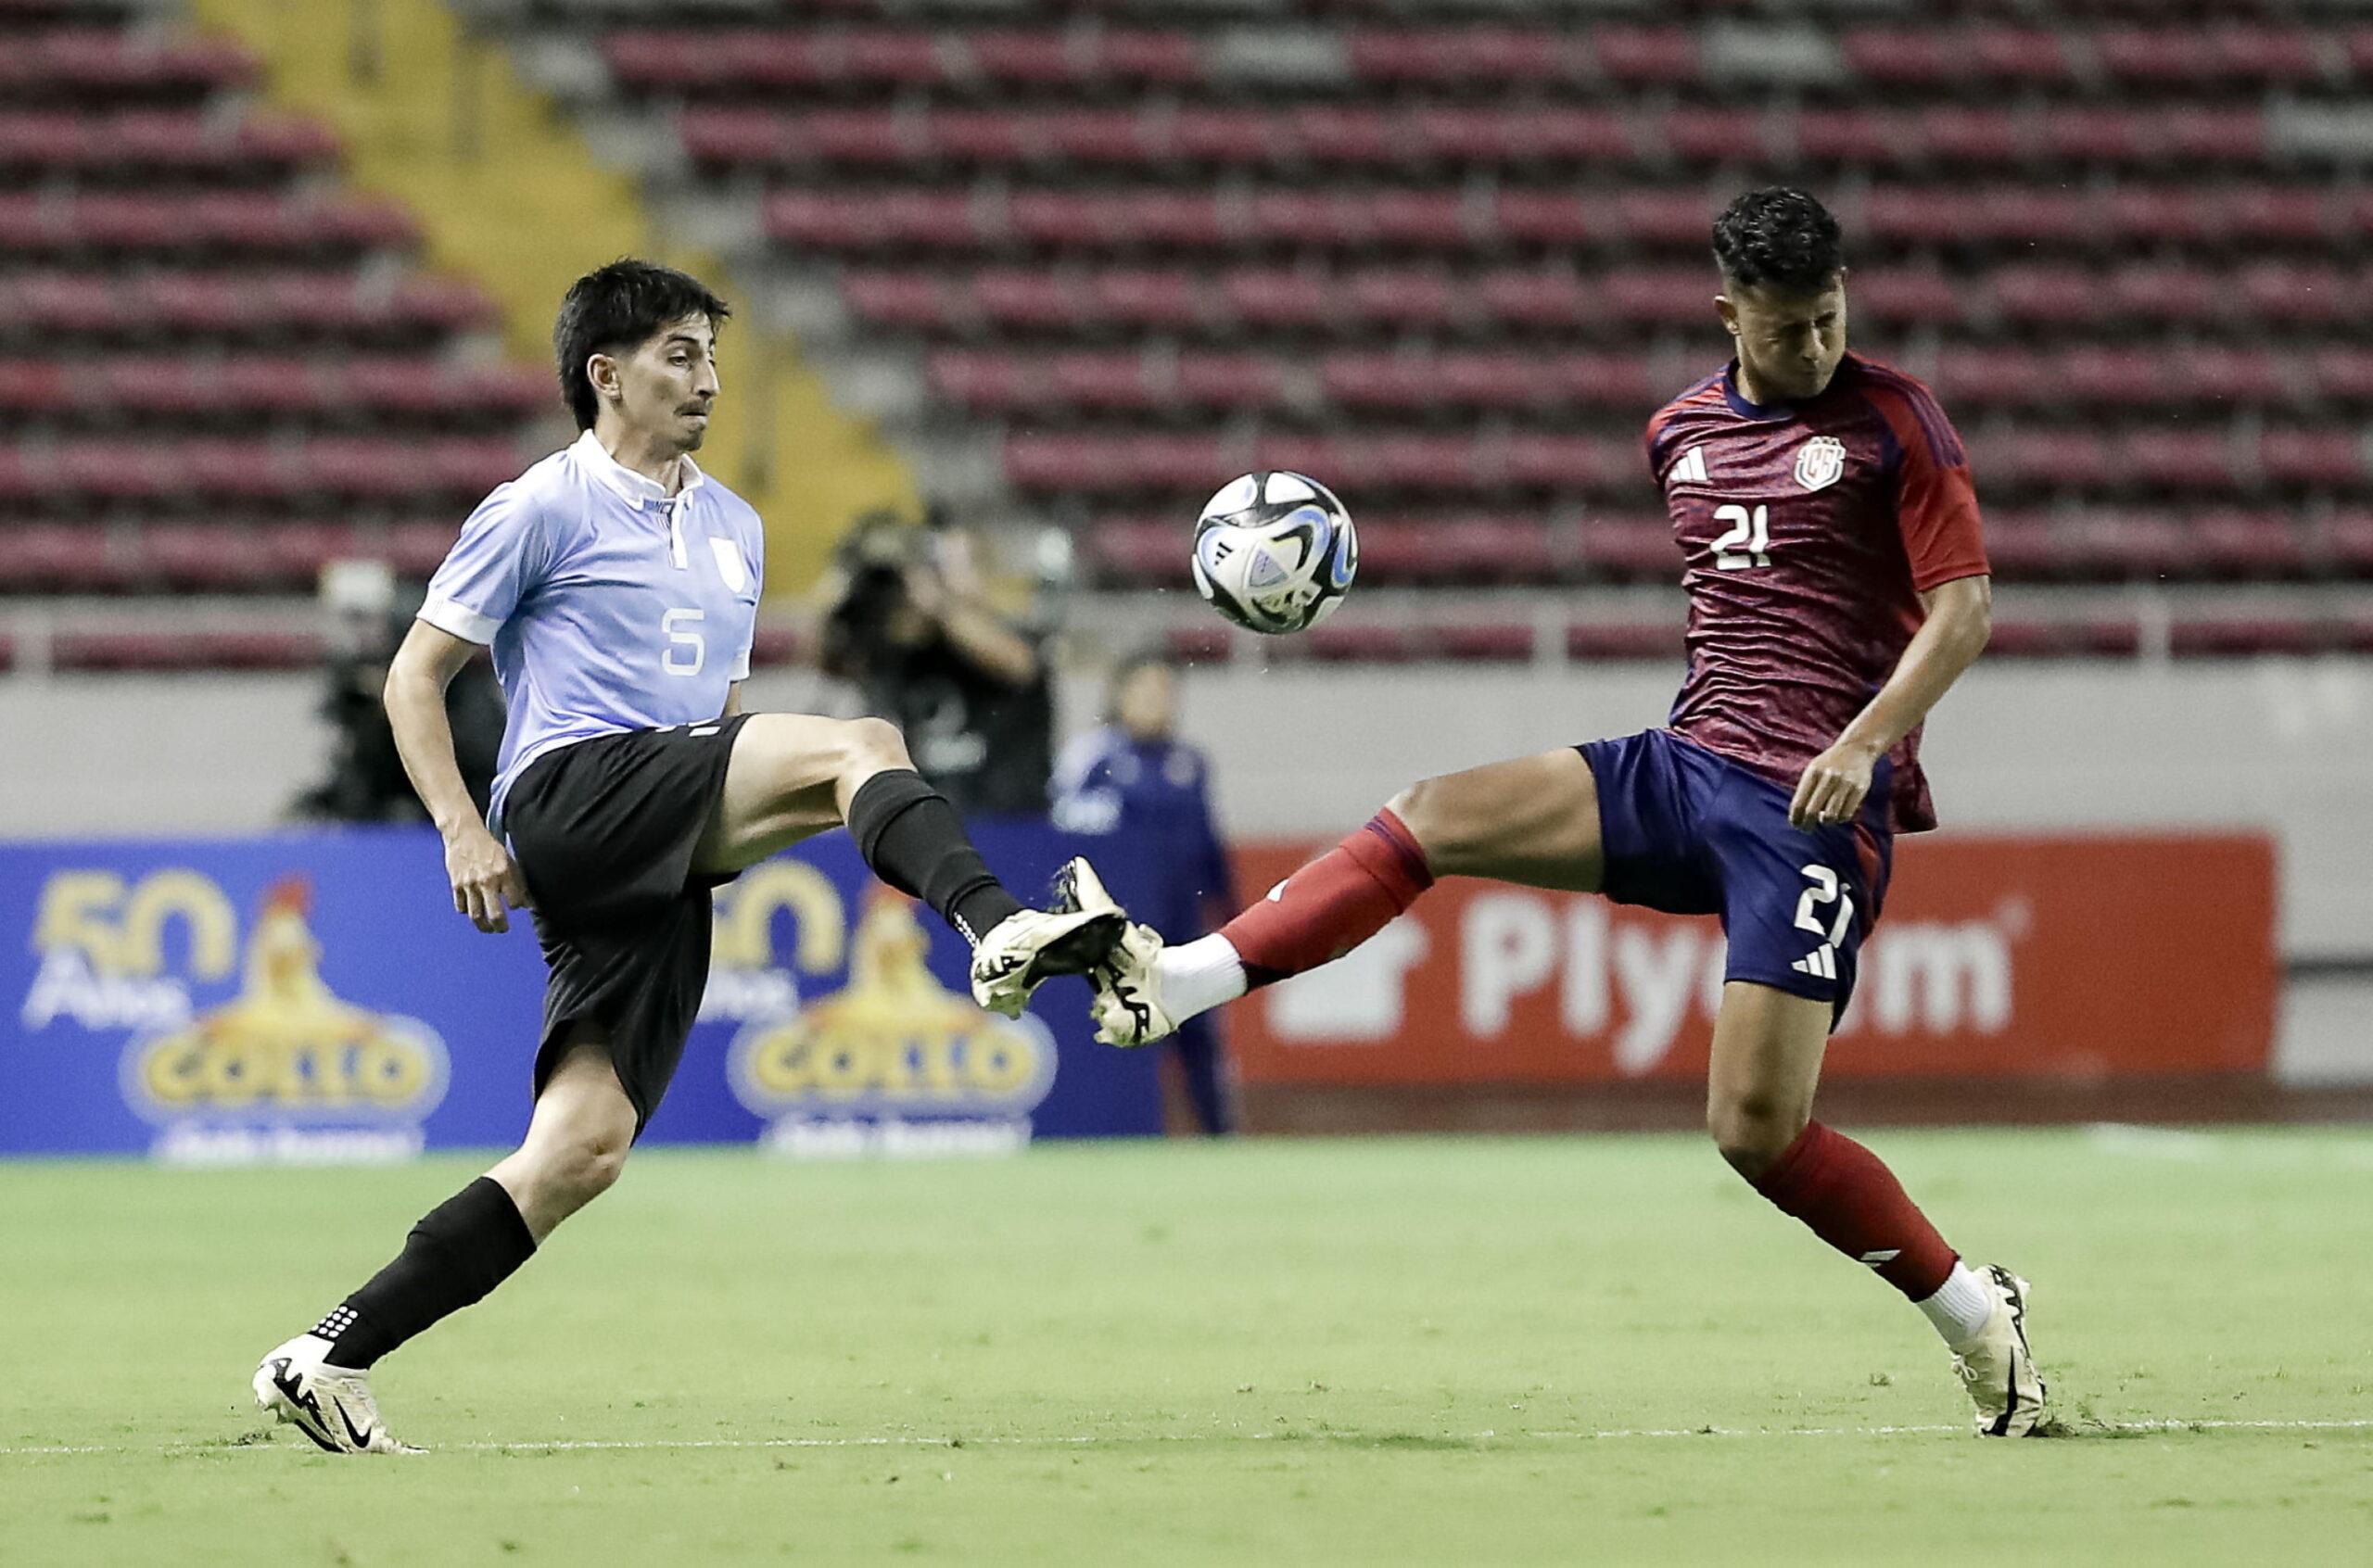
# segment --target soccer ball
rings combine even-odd
[[[1197,524],[1191,555],[1192,575],[1199,594],[1226,618],[1255,632],[1274,635],[1302,631],[1325,619],[1341,601],[1357,572],[1358,546],[1352,521],[1337,497],[1323,485],[1301,474],[1278,471],[1246,474],[1220,489],[1204,507]]]

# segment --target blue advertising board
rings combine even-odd
[[[141,1153],[190,1163],[403,1158],[425,1148],[509,1145],[525,1131],[545,972],[527,918],[502,936],[481,933],[452,909],[438,839],[427,828],[363,828],[210,840],[50,841],[0,845],[0,1155]],[[963,1152],[1012,1148],[1034,1138],[1148,1134],[1161,1131],[1160,1095],[1150,1053],[1122,1053],[1092,1043],[1083,981],[1052,981],[1022,1019],[1006,1020],[974,1007],[965,985],[966,944],[933,915],[876,884],[845,834],[832,833],[754,867],[717,894],[716,955],[707,994],[673,1087],[646,1132],[645,1142],[755,1142],[806,1154]],[[1017,891],[1041,889],[1081,841],[1035,822],[982,822],[974,834],[986,858]],[[1105,838],[1090,845],[1100,864],[1129,850]]]

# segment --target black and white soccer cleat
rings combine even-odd
[[[1098,1042],[1126,1048],[1145,1045],[1168,1036],[1178,1027],[1162,1005],[1158,962],[1164,946],[1161,937],[1148,927],[1132,922],[1093,978],[1097,992],[1090,1007]],[[1074,858],[1058,874],[1058,907],[1122,912],[1085,858]]]
[[[1973,1404],[1975,1431],[1981,1435],[2015,1436],[2032,1435],[2047,1417],[2047,1387],[2035,1364],[2025,1332],[2030,1288],[2027,1282],[1999,1265],[1990,1265],[1982,1273],[1995,1304],[1985,1327],[1971,1341],[1950,1347],[1955,1369]]]
[[[282,1345],[265,1356],[251,1383],[259,1408],[277,1420],[290,1423],[324,1451],[339,1454],[423,1452],[393,1438],[385,1426],[370,1386],[368,1371],[330,1366],[324,1359],[330,1347],[326,1341],[309,1333]]]
[[[1034,990],[1047,980],[1060,975],[1089,975],[1106,963],[1128,929],[1127,917],[1116,907],[1094,909],[1072,907],[1051,910],[1024,909],[1003,920],[978,940],[971,968],[971,990],[976,1002],[985,1009],[1009,1018],[1021,1016]]]

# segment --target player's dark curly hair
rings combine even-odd
[[[1769,285],[1791,293],[1814,294],[1823,290],[1845,267],[1841,228],[1833,215],[1812,195],[1793,187],[1771,186],[1750,191],[1733,200],[1716,221],[1713,231],[1713,253],[1725,278],[1741,286]]]
[[[573,285],[563,302],[552,336],[562,393],[581,430],[592,429],[600,405],[586,367],[593,354],[630,351],[669,325],[694,316],[706,316],[713,331],[720,331],[731,313],[726,302],[699,281],[679,271],[634,259],[621,259],[587,274]]]

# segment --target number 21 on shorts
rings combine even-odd
[[[1842,892],[1840,879],[1833,869],[1818,864],[1808,864],[1799,868],[1811,884],[1801,893],[1795,918],[1796,928],[1823,936],[1822,946],[1834,949],[1842,940],[1853,915],[1853,899],[1850,892]],[[1817,909],[1834,903],[1836,906],[1834,919],[1824,922]]]

